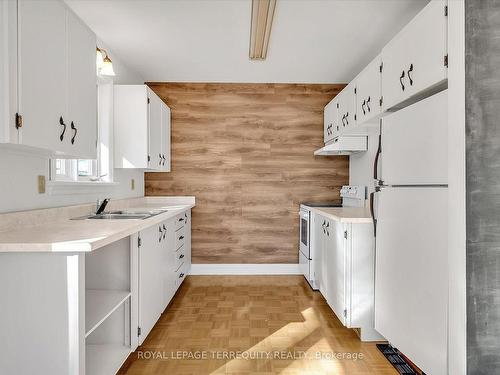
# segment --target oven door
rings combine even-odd
[[[301,209],[300,212],[300,252],[308,259],[310,259],[310,228],[309,224],[310,220],[310,215],[309,211]]]

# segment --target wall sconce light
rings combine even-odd
[[[105,76],[115,76],[111,59],[109,57],[107,51],[98,47],[96,47],[96,62],[97,74]]]

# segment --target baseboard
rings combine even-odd
[[[191,275],[297,275],[301,274],[299,267],[299,264],[192,264],[190,272]]]

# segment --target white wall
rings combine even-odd
[[[140,170],[114,170],[114,180],[120,184],[107,187],[65,188],[63,192],[50,192],[50,188],[45,194],[38,194],[37,183],[37,176],[44,175],[49,181],[49,162],[47,158],[36,154],[30,154],[12,150],[6,150],[0,147],[0,212],[7,212],[69,205],[93,202],[98,198],[109,197],[116,199],[121,198],[144,196],[144,172]],[[140,84],[144,82],[141,76],[129,69],[109,50],[116,76],[113,82],[123,84]],[[131,179],[135,179],[135,190],[131,190]],[[102,43],[98,42],[99,47],[107,49]]]
[[[349,185],[363,185],[368,187],[368,195],[374,191],[373,166],[378,146],[378,127],[374,125],[374,129],[370,131],[370,134],[368,138],[368,151],[356,154],[350,155],[349,172]]]

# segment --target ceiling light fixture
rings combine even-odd
[[[115,76],[115,73],[113,67],[112,62],[106,50],[96,47],[96,60],[97,74],[105,76]]]
[[[250,59],[258,60],[262,60],[266,59],[270,36],[271,32],[271,28],[277,0],[252,0],[251,30],[250,39],[250,46],[249,55]]]

